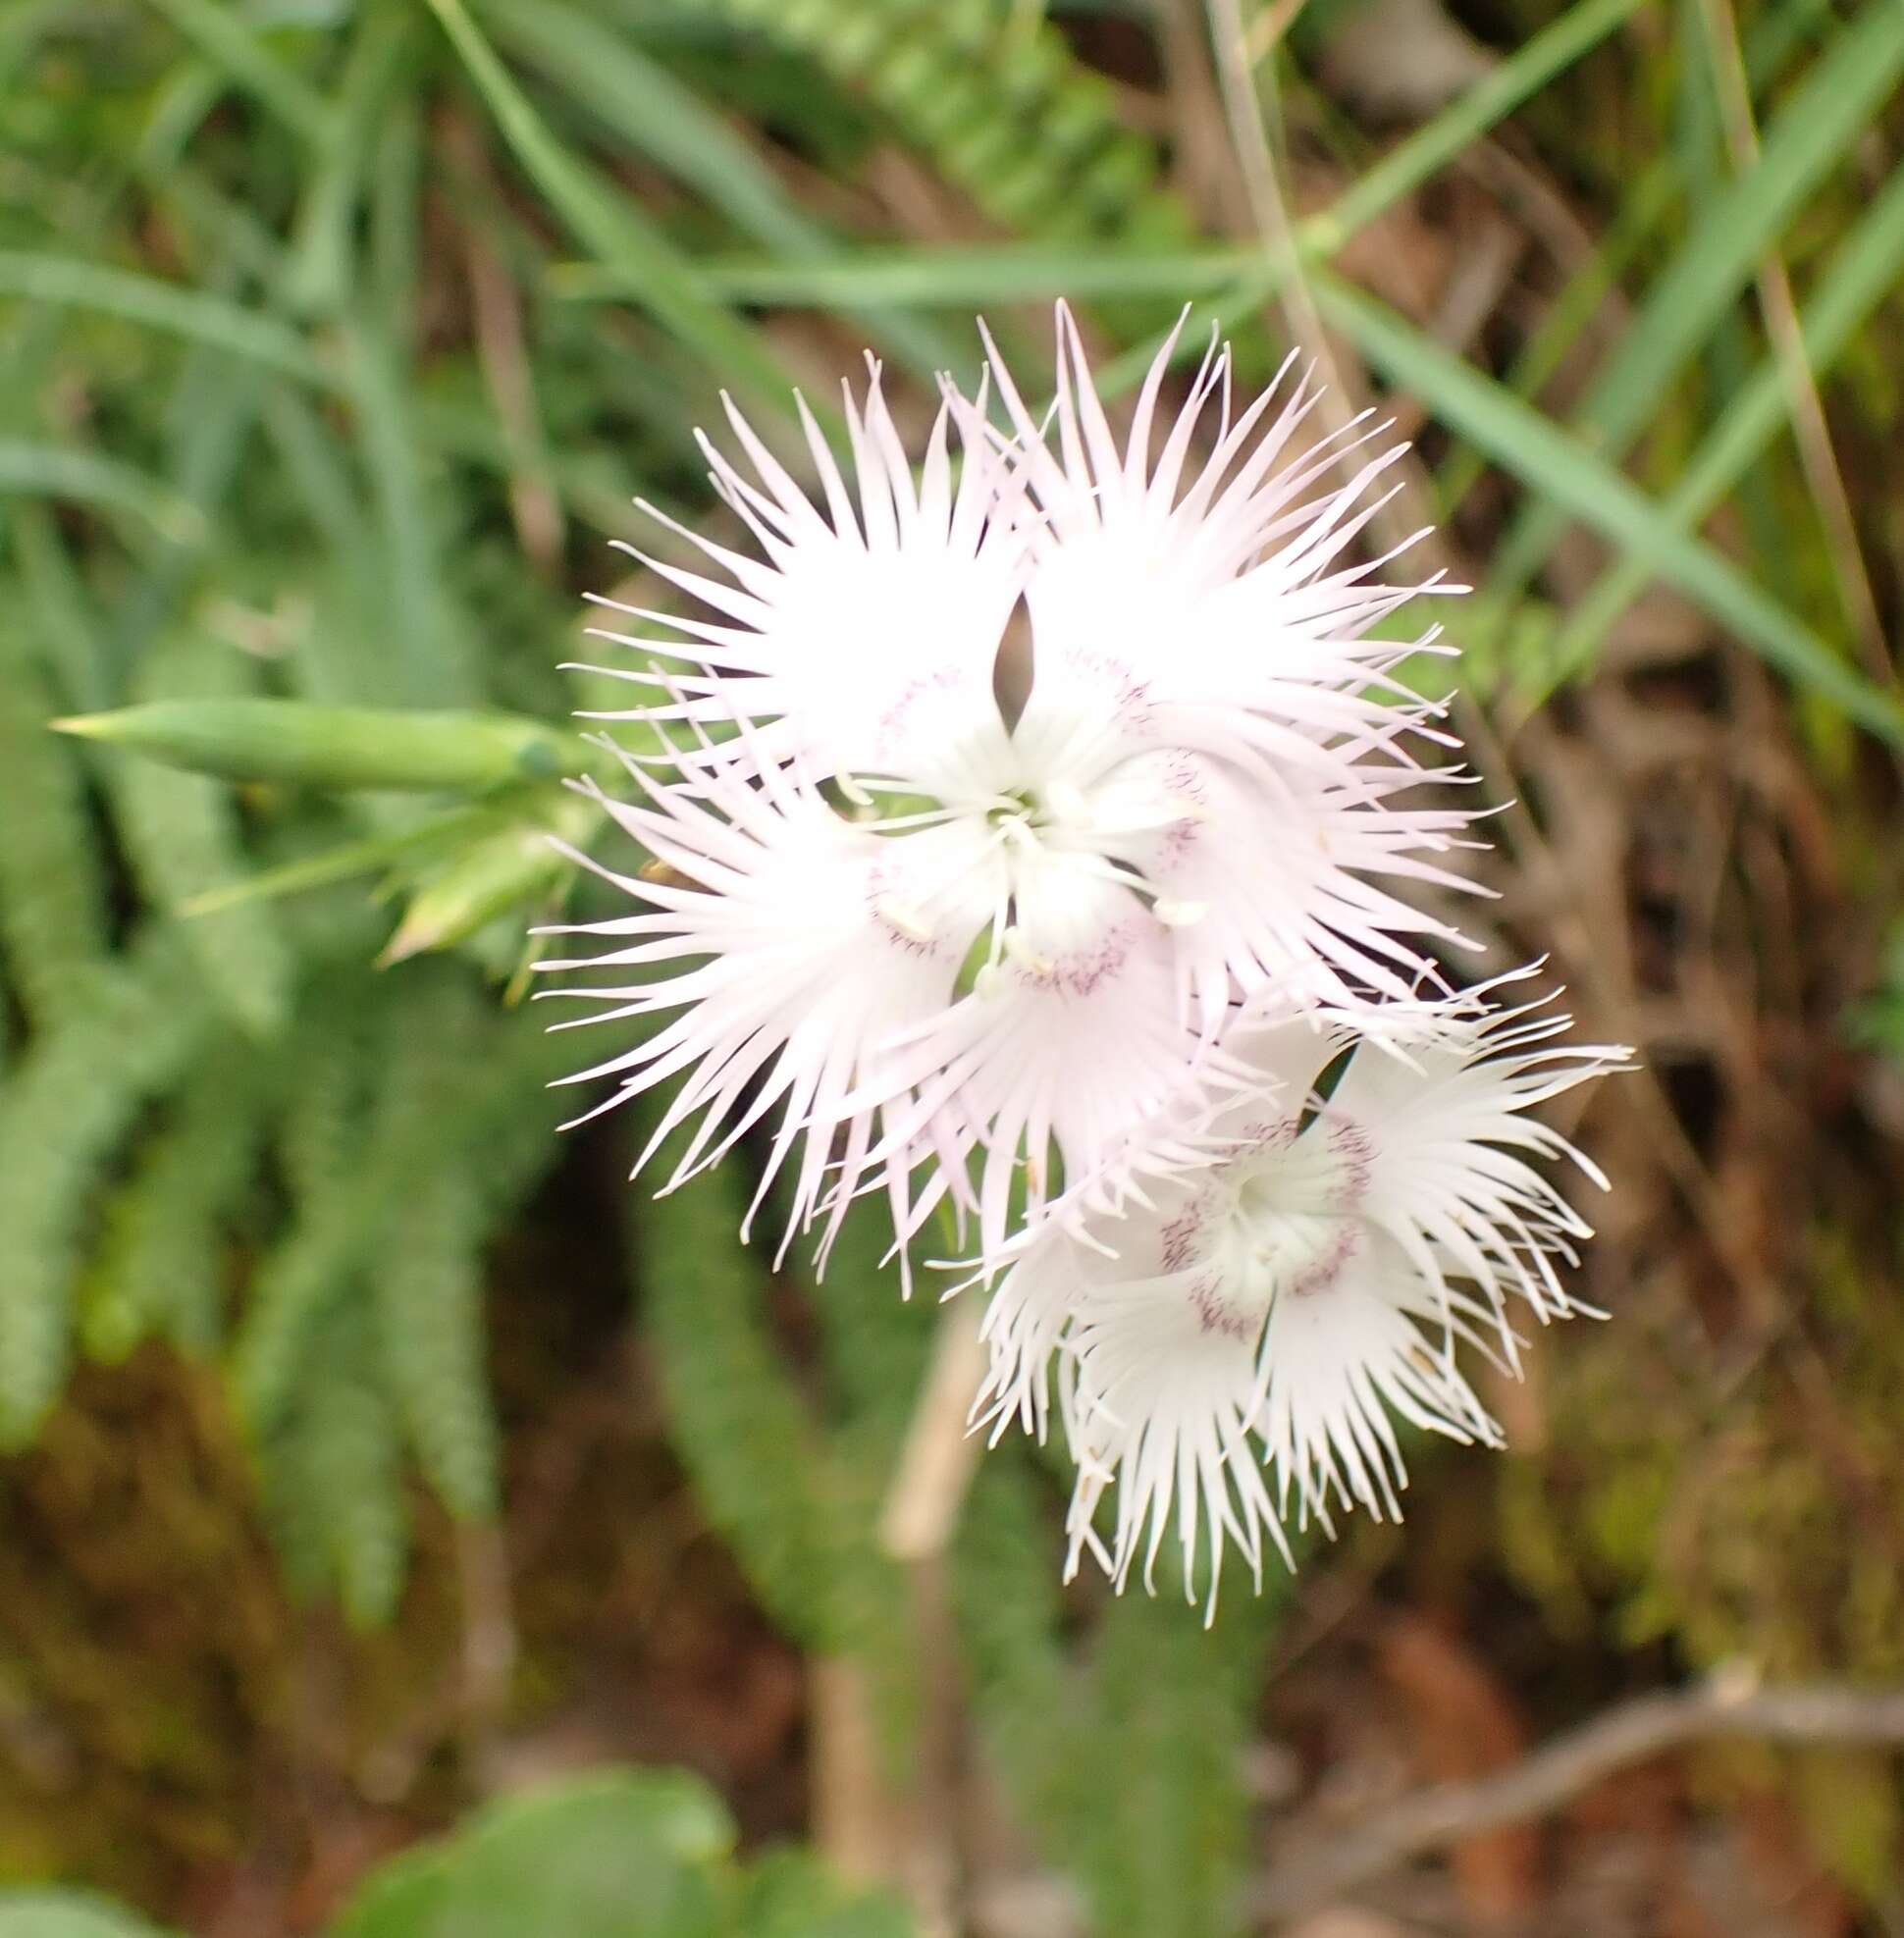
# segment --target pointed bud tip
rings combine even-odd
[[[374,966],[380,969],[389,969],[438,946],[446,937],[441,923],[406,918],[399,924],[383,950],[375,959]]]

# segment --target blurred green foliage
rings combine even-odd
[[[1503,10],[1500,57],[1470,89],[1392,140],[1355,130],[1280,57],[1262,70],[1268,106],[1304,124],[1339,187],[1292,224],[1289,252],[1203,233],[1162,139],[1089,55],[1106,8],[955,0],[335,0],[288,9],[198,0],[13,0],[0,19],[0,1442],[31,1446],[79,1355],[114,1365],[152,1339],[204,1366],[229,1400],[289,1579],[373,1630],[400,1605],[419,1511],[481,1527],[500,1512],[506,1447],[488,1388],[487,1253],[556,1163],[567,1047],[518,1007],[530,922],[590,894],[545,835],[595,846],[601,817],[553,777],[580,758],[560,719],[629,694],[571,659],[574,604],[638,494],[688,519],[712,510],[694,433],[728,386],[771,425],[801,381],[821,400],[865,341],[925,390],[935,366],[974,372],[973,310],[991,307],[1006,347],[1041,356],[1042,323],[1019,306],[1080,296],[1126,388],[1187,294],[1234,327],[1245,371],[1273,364],[1296,288],[1381,379],[1414,395],[1438,429],[1431,514],[1461,519],[1490,567],[1467,623],[1468,684],[1513,714],[1586,673],[1633,597],[1661,579],[1794,683],[1821,750],[1850,721],[1904,742],[1897,700],[1847,650],[1855,600],[1788,449],[1791,378],[1758,326],[1750,286],[1769,254],[1791,259],[1812,374],[1847,370],[1852,408],[1881,423],[1897,378],[1880,344],[1904,263],[1904,182],[1885,116],[1904,64],[1904,11],[1782,0],[1748,10],[1741,40],[1760,123],[1756,160],[1732,168],[1719,147],[1712,41],[1633,0]],[[730,1236],[744,1176],[627,1206],[630,1266],[680,1457],[766,1609],[803,1647],[866,1668],[899,1767],[918,1699],[903,1583],[873,1533],[933,1331],[927,1304],[901,1305],[875,1224],[855,1221],[824,1285],[772,1276]],[[1049,1464],[1016,1445],[987,1458],[961,1530],[950,1583],[967,1692],[1013,1797],[1051,1861],[1081,1878],[1101,1931],[1168,1938],[1224,1929],[1245,1849],[1248,1804],[1239,1773],[1278,1599],[1232,1595],[1208,1637],[1178,1600],[1061,1596]],[[1765,1592],[1752,1556],[1833,1526],[1830,1485],[1751,1389],[1726,1458],[1754,1474],[1709,1541],[1674,1545],[1665,1511],[1696,1423],[1574,1400],[1591,1479],[1512,1469],[1504,1549],[1556,1609],[1612,1590],[1629,1638],[1889,1667],[1900,1626],[1878,1547],[1833,1628]],[[1544,316],[1495,366],[1350,281],[1342,252],[1508,119],[1607,216]],[[799,1859],[733,1867],[652,1827],[616,1851],[683,1894],[678,1930],[876,1932],[883,1914],[834,1904]],[[371,1886],[341,1933],[444,1932],[439,1908],[513,1851],[660,1794],[632,1778],[563,1805],[506,1805]],[[1848,1401],[1892,1475],[1896,1344],[1859,1272],[1821,1238],[1819,1266],[1860,1371]],[[261,705],[305,706],[306,765],[233,749]],[[1611,549],[1587,593],[1561,609],[1546,572],[1570,522]],[[1582,390],[1550,389],[1610,288],[1632,307]],[[1770,508],[1774,538],[1742,566],[1705,521],[1733,493]],[[449,714],[486,716],[446,766],[423,748]],[[55,738],[47,721],[135,707],[87,739]],[[523,1888],[588,1873],[541,1857],[517,1866]],[[789,1350],[786,1299],[812,1321],[806,1355]],[[1346,10],[1308,9],[1305,49]],[[70,1932],[119,1928],[75,1903]],[[1894,987],[1866,1014],[1893,1035]]]
[[[450,1838],[418,1847],[372,1873],[325,1930],[324,1938],[906,1938],[913,1927],[898,1904],[883,1895],[849,1891],[805,1854],[791,1847],[769,1851],[743,1865],[734,1859],[735,1829],[719,1798],[702,1781],[682,1773],[603,1769],[506,1797],[476,1812]],[[57,1891],[0,1892],[0,1938],[166,1938],[158,1927],[93,1894]]]

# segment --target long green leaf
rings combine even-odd
[[[1878,303],[1904,281],[1904,169],[1899,169],[1844,244],[1802,316],[1802,335],[1808,359],[1816,374],[1827,369]],[[1775,360],[1768,360],[1733,397],[1659,507],[1661,518],[1676,530],[1689,530],[1706,517],[1785,424],[1787,391]],[[1644,588],[1653,571],[1645,558],[1630,550],[1622,555],[1576,604],[1552,647],[1544,692],[1579,672],[1592,660],[1609,629]]]
[[[1738,635],[1742,642],[1794,682],[1833,702],[1851,718],[1891,743],[1904,747],[1904,706],[1860,676],[1795,616],[1765,595],[1719,553],[1670,526],[1657,504],[1614,469],[1510,392],[1454,355],[1386,306],[1326,272],[1316,273],[1312,288],[1324,320],[1345,334],[1373,368],[1417,395],[1428,408],[1502,465],[1605,537],[1646,560],[1653,573],[1673,583]]]
[[[1617,206],[1592,251],[1568,277],[1506,373],[1510,388],[1529,399],[1536,397],[1641,250],[1653,245],[1659,228],[1682,191],[1678,156],[1668,149],[1626,183]],[[1745,39],[1744,58],[1754,89],[1780,72],[1797,47],[1817,32],[1820,17],[1829,11],[1829,0],[1787,0],[1777,10],[1755,21]],[[1483,471],[1480,455],[1464,445],[1450,454],[1436,475],[1443,521],[1450,522]]]
[[[0,293],[43,303],[95,310],[242,357],[307,383],[323,385],[330,380],[306,341],[298,333],[272,315],[148,276],[76,258],[26,251],[0,251]]]
[[[686,84],[594,16],[562,0],[489,0],[485,9],[502,37],[592,110],[617,136],[698,190],[746,234],[779,257],[819,262],[838,255],[836,237],[801,208],[751,145]],[[926,378],[952,360],[951,348],[937,329],[888,308],[858,307],[867,327]]]
[[[359,445],[372,484],[384,557],[384,584],[392,618],[386,662],[375,669],[377,687],[359,697],[406,705],[468,706],[480,699],[480,676],[473,663],[469,632],[451,608],[449,577],[445,571],[437,500],[426,480],[418,440],[412,434],[410,402],[416,384],[383,319],[368,313],[351,317],[343,332]]]
[[[329,103],[302,77],[277,57],[245,23],[241,10],[219,0],[151,0],[185,35],[192,39],[215,64],[305,139],[320,147],[328,145],[336,134],[336,120]]]
[[[1228,244],[1159,253],[1063,244],[1014,243],[861,249],[829,260],[790,261],[776,257],[712,258],[695,265],[695,280],[710,295],[735,302],[837,309],[879,304],[960,307],[1049,298],[1061,294],[1083,299],[1139,295],[1185,297],[1227,290],[1262,257],[1258,246]],[[552,291],[568,299],[597,300],[630,294],[629,275],[595,264],[561,265],[550,274]]]
[[[306,178],[297,217],[291,258],[281,288],[290,307],[305,313],[325,313],[343,306],[349,282],[352,223],[379,131],[386,124],[396,85],[426,34],[422,18],[410,11],[389,7],[359,9],[359,23],[336,91],[336,134]]]
[[[746,387],[783,416],[792,414],[789,378],[756,333],[701,292],[682,258],[654,224],[555,138],[525,93],[507,72],[460,0],[428,0],[518,160],[577,237],[605,261],[638,277],[639,299],[660,324],[701,357]]]
[[[1655,282],[1593,384],[1575,419],[1575,433],[1609,457],[1622,456],[1645,428],[1669,388],[1738,296],[1794,213],[1859,140],[1904,74],[1904,6],[1897,0],[1870,0],[1862,14],[1838,34],[1766,131],[1758,162],[1716,199],[1668,269]],[[1490,577],[1496,591],[1521,587],[1539,568],[1565,521],[1557,506],[1532,505],[1515,521]]]
[[[115,520],[135,544],[152,535],[179,545],[195,547],[204,544],[208,529],[203,515],[187,500],[128,463],[90,450],[8,439],[0,441],[0,495],[14,493],[88,504]]]
[[[1055,297],[1093,298],[1220,295],[1225,313],[1253,307],[1273,292],[1283,274],[1255,242],[1160,251],[1067,243],[1011,242],[863,250],[833,261],[791,261],[778,257],[703,261],[692,273],[708,296],[733,302],[839,308],[870,305],[969,306]],[[1296,225],[1296,249],[1303,258],[1327,258],[1631,15],[1641,0],[1584,0],[1365,174],[1330,207]],[[601,263],[560,266],[550,274],[553,292],[577,301],[625,296],[635,291],[637,271]],[[1147,366],[1155,346],[1141,346],[1106,364],[1098,383],[1107,395],[1127,388]]]
[[[1415,190],[1474,141],[1606,38],[1638,9],[1639,0],[1582,0],[1401,143],[1328,208],[1296,224],[1293,237],[1297,261],[1332,258],[1361,229]],[[1245,313],[1261,305],[1278,291],[1292,265],[1286,260],[1267,259],[1258,251],[1258,266],[1217,305],[1222,318]],[[1136,346],[1099,373],[1099,389],[1108,396],[1136,387],[1158,347],[1154,342]]]
[[[698,93],[596,14],[562,0],[487,0],[482,10],[505,44],[537,66],[593,112],[608,129],[691,187],[764,245],[794,257],[832,247],[829,234],[801,208],[762,159],[760,152]]]

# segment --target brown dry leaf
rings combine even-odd
[[[784,1756],[804,1711],[806,1688],[800,1657],[773,1637],[752,1633],[751,1626],[738,1621],[717,1626],[704,1649],[681,1649],[666,1665],[660,1694],[672,1727],[702,1766],[719,1769],[731,1781],[757,1777]],[[685,1631],[686,1621],[668,1625]]]
[[[1569,1827],[1584,1836],[1605,1836],[1616,1833],[1637,1833],[1663,1839],[1672,1834],[1685,1809],[1685,1786],[1679,1765],[1669,1759],[1623,1767],[1579,1794],[1566,1810]]]
[[[1454,239],[1445,232],[1421,220],[1411,204],[1405,202],[1359,230],[1338,253],[1334,263],[1338,272],[1419,322],[1437,309],[1457,256]]]
[[[1766,1899],[1782,1905],[1790,1930],[1799,1938],[1846,1938],[1858,1925],[1857,1910],[1847,1895],[1830,1877],[1822,1874],[1808,1839],[1787,1801],[1769,1792],[1744,1802],[1737,1813],[1741,1821],[1739,1839],[1747,1860],[1745,1868],[1753,1886]]]

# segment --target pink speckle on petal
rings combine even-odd
[[[1121,922],[1106,931],[1098,941],[1087,948],[1059,954],[1034,963],[1014,962],[1014,970],[1029,985],[1046,989],[1066,997],[1083,999],[1091,995],[1102,983],[1120,973],[1129,959],[1133,942],[1131,924]]]
[[[1261,1330],[1266,1316],[1265,1307],[1254,1301],[1239,1301],[1225,1297],[1215,1275],[1211,1274],[1198,1279],[1190,1289],[1190,1303],[1203,1333],[1243,1341],[1252,1340]]]

